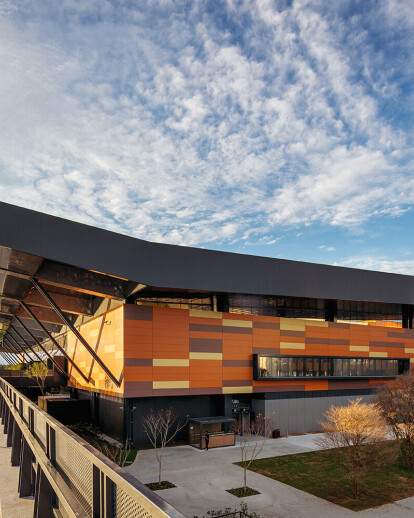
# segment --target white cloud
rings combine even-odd
[[[320,10],[317,2],[298,2],[279,11],[274,1],[228,2],[209,15],[202,1],[178,5],[167,2],[154,2],[131,8],[104,2],[81,4],[67,0],[61,4],[30,2],[4,3],[0,13],[0,116],[0,170],[1,198],[6,201],[152,240],[190,245],[242,241],[273,244],[280,229],[316,224],[359,229],[376,217],[397,217],[411,208],[414,195],[412,135],[381,113],[382,104],[392,93],[399,96],[397,83],[368,41],[369,28],[346,19],[333,7]],[[384,25],[395,28],[396,14],[387,6],[381,10]],[[407,36],[407,48],[411,48],[412,37]]]
[[[346,266],[354,268],[396,273],[401,274],[414,275],[414,259],[404,259],[398,260],[383,256],[370,256],[356,256],[340,262],[341,266]]]

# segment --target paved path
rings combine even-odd
[[[240,460],[239,446],[204,451],[200,451],[188,445],[166,449],[163,462],[163,478],[175,483],[177,488],[162,490],[158,494],[188,517],[202,516],[210,509],[239,508],[240,499],[226,492],[229,488],[242,486],[243,480],[243,472],[241,468],[232,464]],[[414,497],[367,511],[356,513],[294,488],[253,472],[248,472],[248,485],[258,490],[262,494],[242,499],[248,504],[249,511],[255,511],[265,518],[391,518],[414,518]],[[315,442],[316,434],[268,440],[259,458],[306,452],[319,449]],[[139,452],[134,463],[126,469],[143,483],[153,482],[158,479],[157,465],[154,450],[144,450]]]
[[[0,425],[0,518],[33,518],[34,501],[33,498],[27,498],[21,499],[18,495],[18,489],[19,467],[11,467],[11,448],[6,447],[6,436],[3,432],[3,426]]]

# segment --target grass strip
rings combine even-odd
[[[337,464],[333,453],[327,449],[313,452],[267,458],[256,460],[250,465],[250,470],[299,489],[354,511],[359,511],[414,496],[414,472],[406,469],[401,458],[391,465],[379,470],[372,470],[361,477],[360,495],[358,499],[353,498],[350,482],[346,474]]]
[[[175,488],[176,486],[172,483],[168,481],[160,481],[162,482],[157,482],[149,483],[145,484],[148,488],[154,491],[166,489]]]

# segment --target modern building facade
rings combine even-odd
[[[357,396],[368,399],[382,383],[414,367],[414,332],[412,328],[414,301],[414,277],[152,243],[0,203],[0,243],[1,317],[4,331],[0,351],[12,358],[19,352],[57,353],[67,356],[68,372],[67,383],[76,397],[91,400],[91,411],[103,430],[112,435],[131,438],[137,444],[145,442],[141,419],[152,409],[172,407],[179,416],[202,417],[224,416],[247,422],[257,414],[274,415],[275,427],[289,433],[317,431],[323,414],[331,404],[346,404],[349,399]]]

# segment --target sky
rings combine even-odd
[[[307,1],[233,0],[176,1],[42,0],[0,0],[0,200],[151,241],[402,273],[414,274],[413,212],[414,192],[414,12],[412,0]]]

